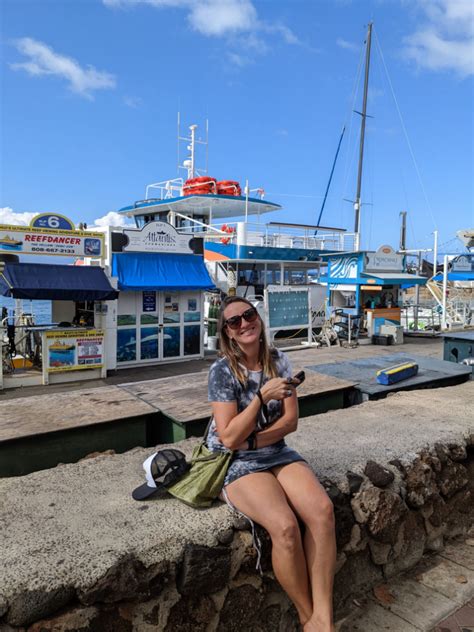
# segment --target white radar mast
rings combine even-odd
[[[208,162],[208,137],[209,127],[208,120],[206,120],[206,136],[205,140],[197,137],[196,132],[198,128],[198,124],[193,124],[189,126],[190,134],[189,136],[181,136],[180,129],[181,122],[180,119],[180,114],[178,111],[178,118],[177,122],[178,132],[177,136],[178,170],[182,169],[187,171],[187,179],[189,179],[207,174]],[[196,149],[197,145],[205,145],[205,169],[199,168],[196,167]],[[180,143],[186,142],[186,149],[188,153],[187,157],[183,161],[180,165]]]

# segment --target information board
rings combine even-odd
[[[266,290],[268,318],[269,327],[273,329],[277,328],[304,327],[310,326],[311,318],[309,307],[308,293],[308,289],[285,289],[275,291],[271,290]]]
[[[104,332],[101,330],[82,330],[77,331],[69,330],[63,331],[53,330],[45,333],[45,338],[46,348],[43,348],[43,360],[46,364],[47,371],[51,372],[74,371],[83,369],[102,368],[104,360],[103,356],[104,350]]]

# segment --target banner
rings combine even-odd
[[[104,234],[73,230],[57,230],[19,226],[0,225],[0,252],[15,254],[29,254],[54,255],[80,257],[104,257]]]
[[[104,361],[104,332],[101,330],[75,331],[71,330],[65,331],[59,331],[49,331],[45,333],[45,348],[43,350],[43,360],[46,364],[48,372],[76,371],[77,370],[102,368]]]

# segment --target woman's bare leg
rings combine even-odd
[[[313,610],[305,555],[299,525],[296,517],[287,500],[286,496],[274,474],[270,472],[261,472],[246,475],[229,484],[226,488],[227,495],[234,506],[253,520],[264,527],[270,535],[272,542],[272,562],[275,576],[296,607],[301,623],[306,623],[312,615]]]
[[[334,631],[333,616],[333,585],[336,557],[335,527],[333,505],[327,494],[308,465],[303,462],[298,462],[272,469],[287,496],[290,504],[296,513],[306,525],[305,542],[305,550],[311,585],[313,605],[313,614],[305,627],[306,631],[329,632]]]

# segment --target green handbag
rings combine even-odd
[[[178,499],[195,508],[203,508],[210,507],[212,503],[218,496],[222,489],[225,477],[233,455],[233,451],[212,451],[207,448],[205,442],[212,420],[211,418],[201,443],[194,447],[191,459],[191,467],[178,481],[167,488],[168,492]]]

